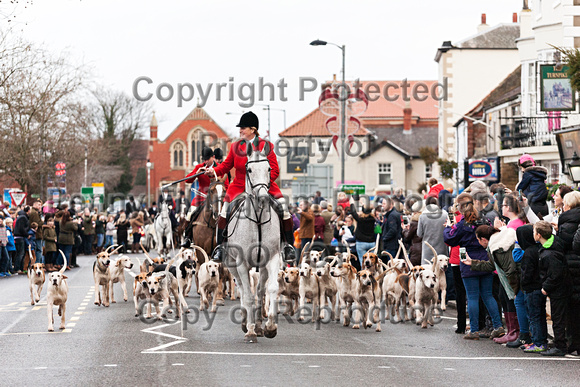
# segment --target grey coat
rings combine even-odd
[[[428,242],[436,250],[438,254],[442,254],[448,256],[448,247],[444,242],[443,233],[444,225],[447,221],[448,214],[445,210],[441,210],[438,206],[432,205],[428,205],[419,218],[417,232],[417,236],[421,237],[423,242]],[[426,263],[432,259],[432,251],[424,246],[422,250],[422,262]]]

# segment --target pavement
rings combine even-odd
[[[38,305],[30,306],[30,295],[26,275],[0,279],[0,358],[4,364],[0,368],[0,384],[14,386],[57,385],[69,386],[84,385],[164,385],[202,383],[207,386],[270,386],[283,384],[288,386],[319,385],[386,385],[437,384],[469,386],[496,384],[520,386],[552,385],[565,386],[577,385],[580,358],[569,356],[561,358],[546,358],[536,354],[524,354],[520,349],[508,349],[489,340],[469,341],[454,333],[455,310],[448,308],[439,323],[425,330],[412,323],[394,324],[387,320],[382,325],[382,333],[375,332],[374,328],[354,330],[335,323],[322,324],[300,323],[294,318],[279,317],[278,335],[274,339],[259,338],[257,344],[245,344],[240,326],[235,320],[239,317],[239,301],[226,300],[215,314],[198,312],[199,298],[194,289],[187,300],[193,310],[187,317],[188,322],[161,321],[145,322],[136,317],[132,300],[132,276],[126,275],[129,301],[124,303],[120,286],[115,284],[116,303],[106,307],[94,305],[93,257],[80,256],[77,261],[82,267],[67,271],[69,290],[65,331],[47,332],[46,285]],[[53,309],[57,329],[57,308]]]

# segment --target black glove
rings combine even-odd
[[[359,201],[360,197],[358,193],[357,194],[356,192],[352,194],[352,197],[354,201]]]

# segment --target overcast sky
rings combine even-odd
[[[236,135],[235,126],[243,109],[236,92],[242,82],[258,84],[259,77],[275,85],[284,77],[287,102],[281,101],[278,92],[274,100],[254,103],[269,103],[272,109],[286,109],[288,127],[317,107],[318,91],[306,93],[304,101],[299,101],[299,77],[313,77],[320,83],[341,73],[341,50],[334,46],[314,47],[308,44],[316,38],[346,46],[346,79],[377,80],[428,80],[437,78],[436,51],[444,40],[458,41],[476,33],[482,13],[486,13],[488,25],[512,22],[512,13],[521,11],[521,1],[511,0],[468,1],[464,0],[432,0],[284,1],[243,1],[51,0],[39,1],[18,10],[14,26],[29,40],[41,43],[54,52],[68,51],[77,63],[85,63],[92,68],[96,81],[131,94],[134,81],[142,75],[153,80],[151,85],[141,84],[140,93],[153,92],[160,83],[169,83],[176,89],[178,83],[200,84],[204,89],[213,83],[234,83],[234,101],[228,101],[229,92],[227,87],[222,90],[222,101],[216,101],[215,84],[211,91],[205,109],[224,130]],[[198,94],[196,89],[194,99],[178,108],[176,95],[168,102],[159,101],[154,94],[152,101],[159,120],[159,137],[164,139],[195,106]],[[272,134],[280,133],[284,125],[282,111],[271,111]],[[262,129],[267,127],[267,114],[261,105],[251,109],[259,115]]]

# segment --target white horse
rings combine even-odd
[[[157,249],[160,256],[167,256],[169,253],[169,244],[173,250],[174,246],[173,245],[173,234],[171,221],[169,217],[169,209],[168,204],[164,201],[161,205],[161,209],[154,222],[155,227],[155,231],[157,238]],[[163,237],[167,238],[164,243]]]
[[[268,193],[270,184],[270,168],[267,156],[269,149],[267,142],[263,152],[252,151],[252,146],[248,144],[246,172],[245,204],[233,215],[229,225],[231,235],[225,245],[225,251],[224,262],[241,286],[242,329],[245,333],[245,343],[257,343],[257,336],[263,335],[270,339],[277,335],[277,325],[275,321],[277,302],[270,302],[268,307],[266,324],[263,330],[261,326],[262,320],[262,308],[266,287],[270,300],[277,300],[278,286],[277,276],[281,264],[280,243],[280,223],[278,214],[270,204],[270,198]],[[257,302],[255,306],[250,284],[250,269],[259,266],[259,275]]]

